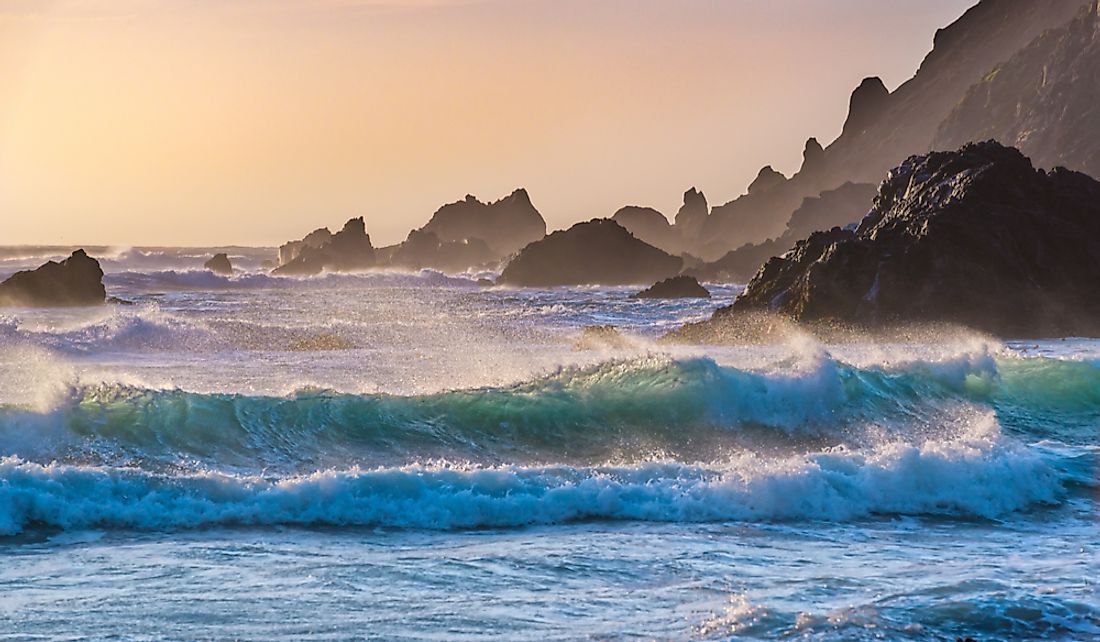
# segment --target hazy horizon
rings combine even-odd
[[[831,3],[697,0],[688,2],[437,0],[244,0],[225,4],[145,0],[0,1],[0,207],[6,222],[0,244],[86,244],[124,246],[271,246],[361,214],[376,245],[398,242],[442,205],[470,194],[492,201],[524,186],[552,229],[611,213],[627,204],[654,206],[671,218],[689,186],[701,189],[713,206],[739,196],[763,164],[790,175],[799,166],[804,139],[815,136],[825,145],[840,133],[851,91],[864,76],[880,75],[891,90],[911,76],[931,46],[934,32],[963,13],[973,0],[933,0],[915,5],[848,0]]]

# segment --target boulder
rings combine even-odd
[[[366,232],[363,217],[349,219],[340,232],[329,234],[327,228],[316,230],[302,240],[286,244],[280,248],[280,258],[293,257],[289,262],[283,263],[272,272],[282,275],[313,275],[325,270],[340,272],[366,270],[376,265],[375,251]]]
[[[681,275],[663,280],[644,290],[633,295],[632,298],[643,299],[703,298],[710,298],[710,293],[699,282],[694,276]]]
[[[836,228],[809,236],[786,255],[769,260],[734,304],[715,313],[713,321],[743,312],[772,311],[805,322],[836,322],[870,328],[915,323],[953,323],[1003,336],[1034,337],[1100,334],[1100,183],[1086,175],[1060,168],[1047,172],[1036,169],[1019,151],[991,141],[966,146],[959,150],[911,157],[890,173],[879,189],[872,209],[855,230]]]
[[[107,298],[102,280],[103,272],[97,260],[88,256],[83,249],[78,249],[62,262],[50,261],[36,269],[18,272],[0,284],[0,305],[35,307],[91,306],[103,304]]]
[[[226,253],[218,253],[204,263],[204,268],[216,274],[225,275],[232,275],[233,269],[230,261]]]
[[[539,241],[530,244],[508,263],[498,280],[500,284],[536,287],[591,284],[622,285],[654,282],[678,274],[682,265],[682,259],[668,254],[638,239],[617,223],[609,219],[595,219],[579,223],[564,231],[558,231]]]

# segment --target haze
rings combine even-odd
[[[338,227],[350,216],[363,215],[376,245],[397,242],[442,204],[470,194],[494,200],[523,185],[552,228],[611,213],[624,204],[651,205],[672,216],[685,189],[696,185],[716,205],[738,196],[765,163],[788,174],[797,169],[804,140],[813,135],[826,144],[840,133],[850,91],[867,75],[881,75],[891,89],[911,76],[932,44],[930,34],[962,13],[972,1],[788,0],[596,1],[580,0],[378,0],[241,0],[74,0],[54,2],[0,0],[0,244],[271,245],[324,225]]]

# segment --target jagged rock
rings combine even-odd
[[[532,204],[525,189],[520,188],[513,191],[509,196],[491,203],[482,203],[470,194],[463,200],[445,205],[438,209],[421,231],[434,233],[442,243],[458,243],[480,238],[489,247],[498,259],[507,257],[529,244],[546,236],[546,225],[542,216]]]
[[[728,253],[715,261],[691,268],[687,272],[705,281],[746,283],[770,257],[781,255],[793,247],[798,240],[805,238],[814,232],[858,223],[871,207],[876,191],[875,185],[847,183],[836,189],[823,192],[818,196],[805,198],[802,204],[792,215],[785,231],[779,237],[756,243],[746,244]]]
[[[787,177],[775,170],[769,165],[762,168],[755,179],[748,187],[748,194],[762,193],[781,185],[787,181]]]
[[[775,311],[802,321],[834,321],[872,328],[914,322],[955,323],[1005,336],[1100,335],[1100,183],[1085,175],[1060,168],[1047,172],[1035,169],[1019,151],[990,142],[968,145],[956,152],[939,152],[911,158],[891,172],[880,187],[874,206],[856,230],[835,229],[813,234],[784,257],[770,260],[731,307],[717,311],[712,322],[746,311]]]
[[[672,255],[680,251],[681,244],[678,231],[670,225],[667,218],[660,212],[652,208],[635,206],[627,206],[618,210],[611,219],[626,229],[637,238]]]
[[[279,247],[278,266],[286,265],[294,261],[301,253],[305,248],[318,249],[332,240],[332,233],[326,228],[321,228],[313,231],[302,239],[297,241],[290,241]]]
[[[1100,19],[1100,3],[1092,3],[1064,27],[1046,32],[1003,64],[994,69],[980,82],[973,86],[940,127],[935,142],[936,148],[955,148],[970,140],[991,138],[1017,147],[1037,165],[1043,167],[1063,166],[1100,177]]]
[[[821,145],[816,138],[811,137],[806,142],[803,153],[803,160],[800,171],[804,173],[812,173],[820,170],[823,166],[825,162],[825,152]]]
[[[232,275],[233,269],[230,261],[226,253],[218,253],[204,263],[204,268],[216,274],[225,275]]]
[[[483,266],[495,262],[500,257],[480,238],[468,238],[461,241],[442,242],[434,232],[421,229],[411,231],[406,241],[396,248],[389,259],[390,265],[410,269],[430,268],[446,272],[460,272],[473,267]]]
[[[915,76],[881,100],[880,110],[864,109],[864,91],[857,100],[858,112],[852,125],[820,155],[812,144],[801,172],[763,194],[748,194],[714,208],[700,243],[684,248],[710,262],[747,243],[757,243],[780,235],[792,212],[800,206],[803,199],[837,187],[847,182],[861,183],[876,182],[890,169],[910,155],[930,151],[939,126],[972,85],[1048,29],[1065,25],[1087,2],[1083,0],[982,0],[949,26],[937,32],[934,46]],[[957,141],[982,140],[979,133],[969,132]],[[1077,91],[1099,84],[1083,77]],[[866,88],[866,95],[882,94],[877,88]]]
[[[886,106],[889,99],[889,92],[880,78],[876,77],[869,77],[864,79],[851,96],[849,106],[848,116],[843,128],[843,135],[854,136],[865,130],[869,123],[874,122]]]
[[[283,248],[287,248],[286,255],[295,257],[276,268],[273,273],[284,275],[313,275],[325,270],[340,272],[364,270],[376,266],[375,253],[369,237],[366,232],[363,217],[349,219],[341,231],[335,234],[329,234],[327,228],[316,230],[300,241],[284,245],[280,249],[280,257],[284,256]]]
[[[0,284],[0,305],[35,307],[54,307],[99,305],[105,303],[106,293],[102,280],[103,272],[97,260],[88,256],[83,249],[78,249],[62,262],[49,261],[36,269],[17,272]]]
[[[633,295],[632,298],[643,299],[701,298],[710,298],[710,293],[699,282],[694,276],[681,275],[663,280],[644,290]]]
[[[587,222],[579,223],[564,231],[558,231],[525,247],[503,270],[498,283],[512,285],[538,287],[591,284],[622,285],[652,282],[678,274],[683,261],[641,241],[611,219],[594,219]]]
[[[694,241],[698,239],[706,226],[710,211],[705,195],[693,187],[684,193],[683,203],[674,220],[674,224],[682,239]]]

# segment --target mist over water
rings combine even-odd
[[[1097,434],[1100,424],[1100,342],[1079,339],[1005,344],[965,332],[895,344],[865,339],[831,345],[799,333],[771,345],[675,346],[657,340],[670,329],[708,316],[738,293],[735,286],[711,286],[713,300],[641,301],[628,298],[634,288],[507,289],[478,287],[476,275],[386,273],[275,278],[259,270],[269,251],[229,252],[240,272],[226,278],[200,270],[209,250],[120,249],[103,260],[108,294],[135,304],[84,310],[0,310],[0,589],[12,597],[0,611],[4,629],[29,638],[62,630],[95,639],[123,627],[134,634],[206,639],[231,630],[246,639],[470,639],[499,636],[517,639],[942,639],[1085,639],[1100,635]],[[35,265],[59,250],[9,247],[0,252],[0,273]],[[615,325],[623,338],[604,342],[581,336],[593,325]]]

